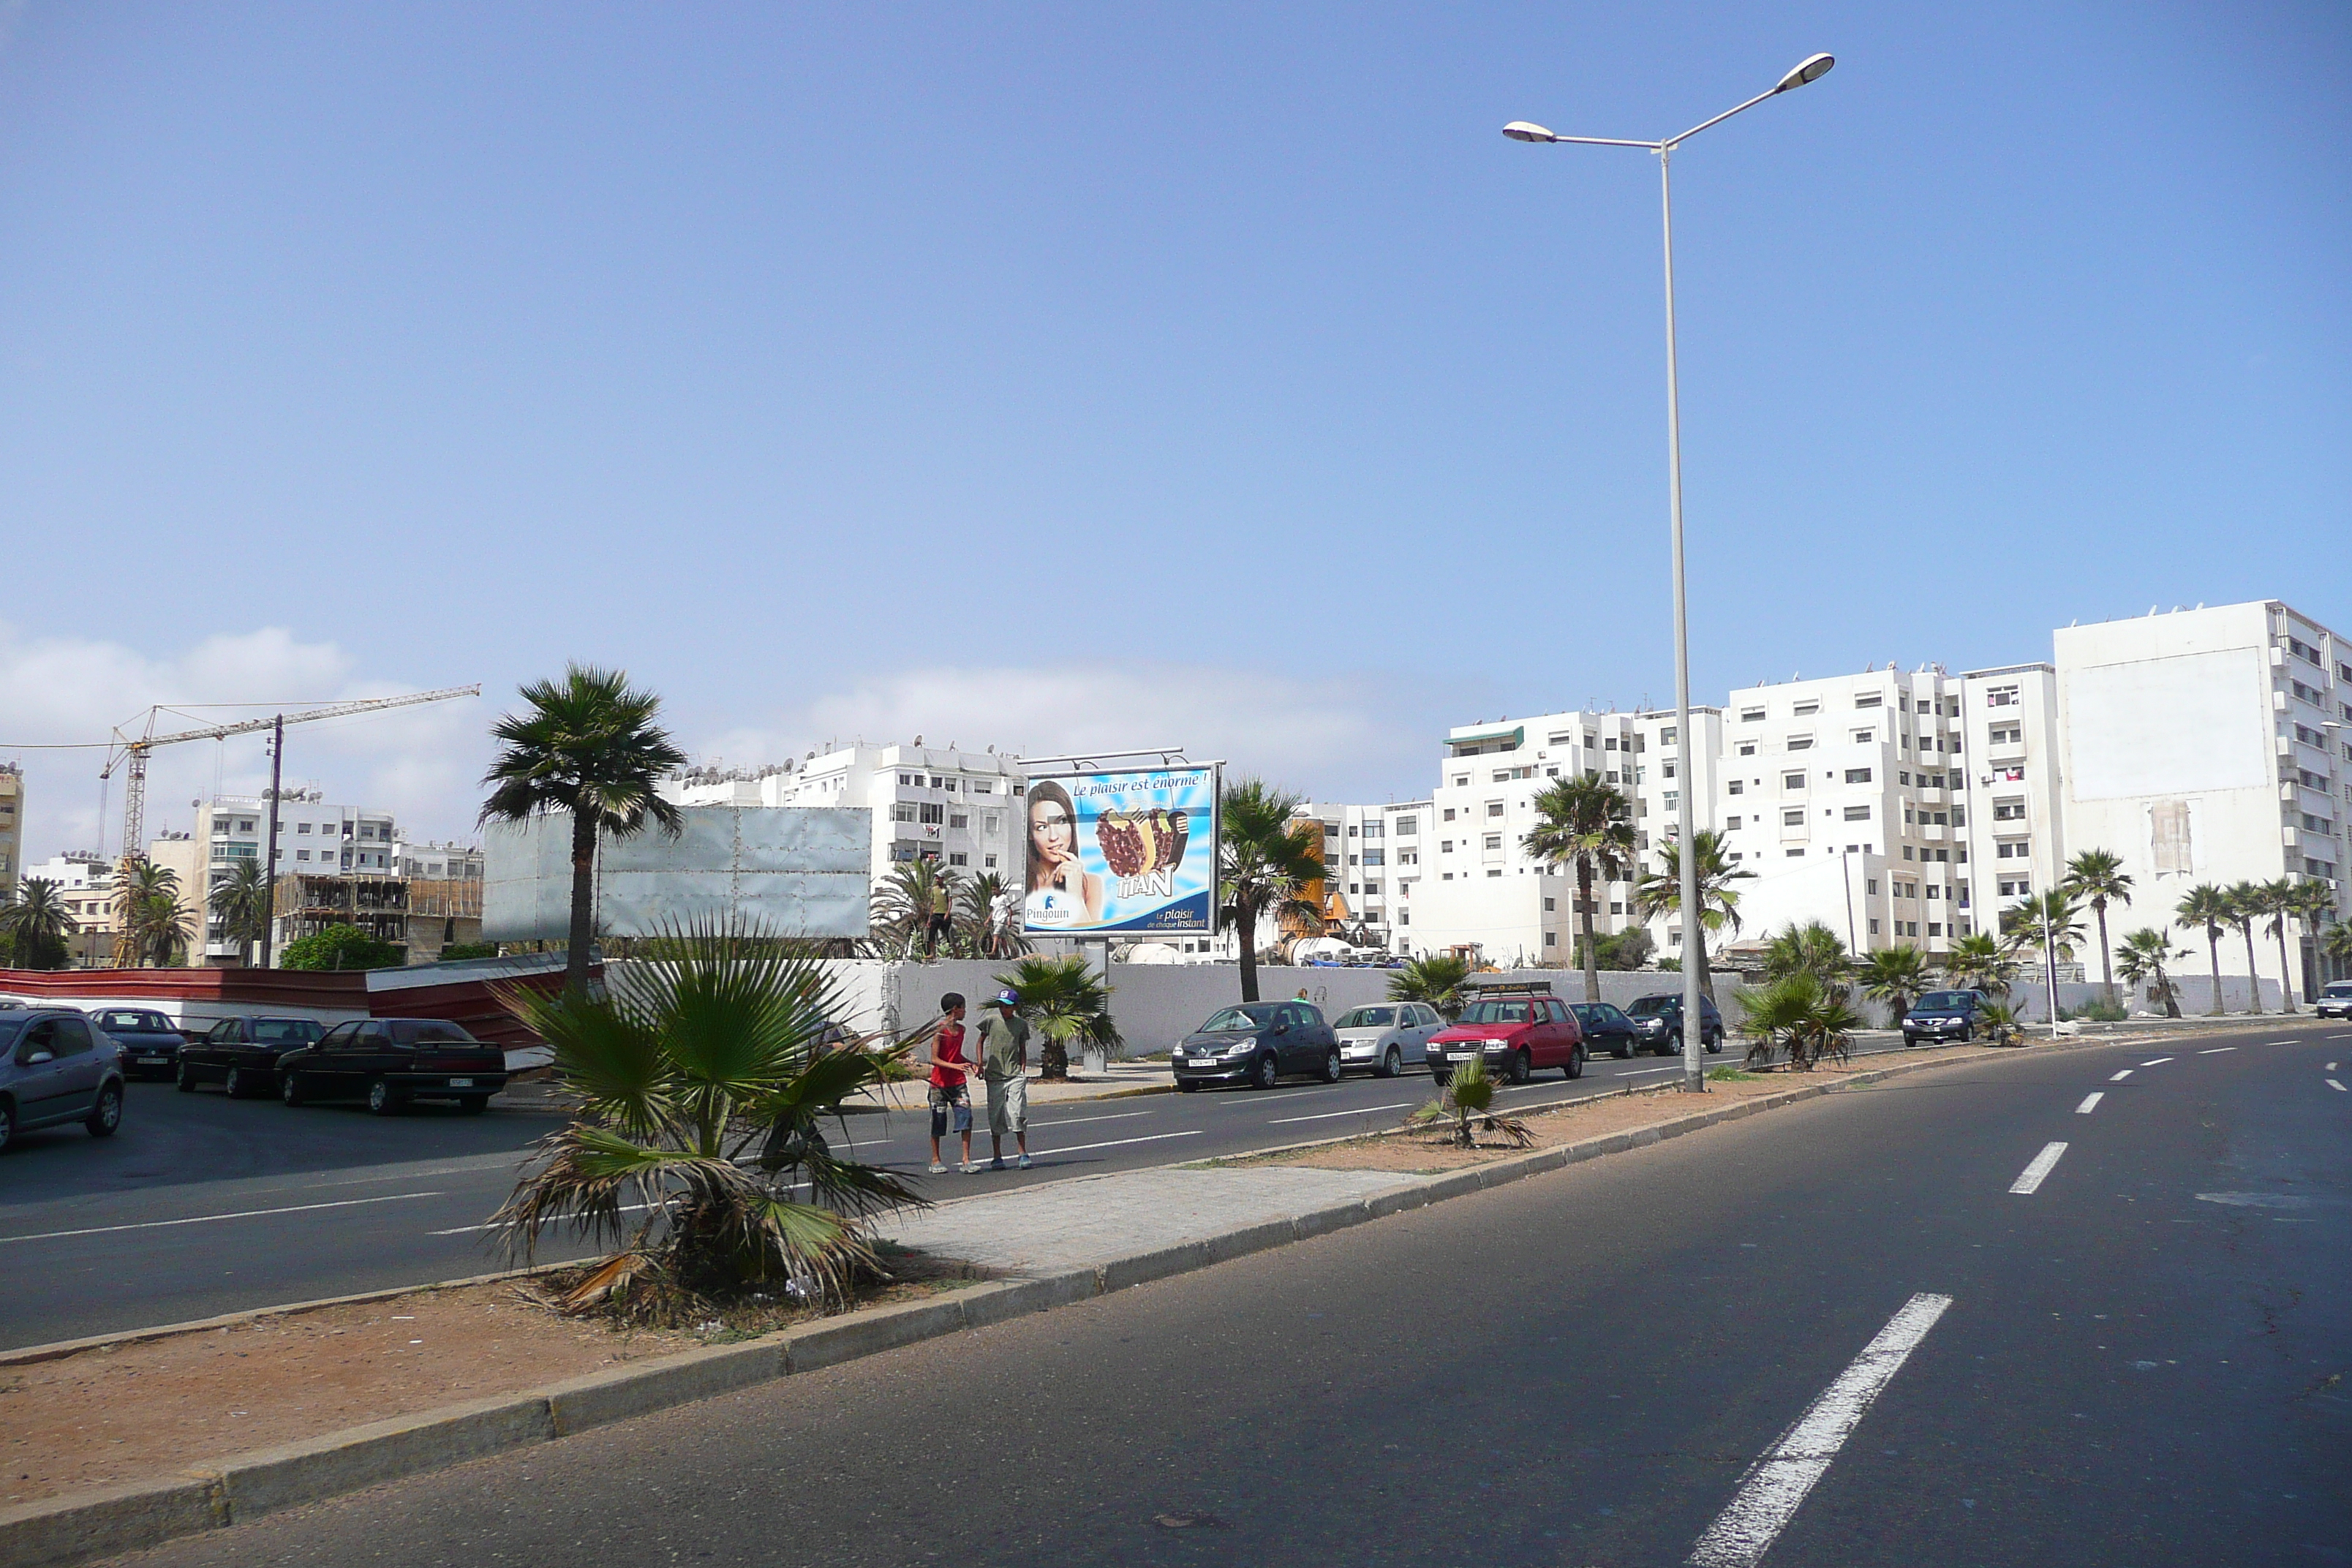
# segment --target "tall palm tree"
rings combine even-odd
[[[257,857],[234,860],[226,878],[207,893],[208,912],[222,922],[224,935],[239,945],[239,962],[249,962],[251,947],[259,942],[270,918],[273,889]]]
[[[2302,922],[2306,936],[2313,941],[2315,954],[2325,951],[2317,945],[2335,912],[2335,895],[2332,884],[2315,877],[2306,877],[2294,882],[2286,901],[2286,913]]]
[[[526,710],[503,716],[491,731],[503,747],[482,781],[492,788],[478,820],[516,823],[559,810],[572,814],[572,889],[565,984],[568,991],[584,993],[594,931],[594,858],[599,837],[632,837],[651,824],[674,836],[684,826],[679,809],[656,793],[658,781],[683,767],[687,759],[656,721],[661,700],[628,685],[625,672],[571,664],[561,681],[536,681],[520,689]]]
[[[876,937],[883,939],[895,956],[910,957],[918,941],[925,944],[927,956],[936,957],[936,940],[932,935],[932,916],[952,911],[965,882],[961,871],[928,858],[898,863],[871,896],[871,921]]]
[[[2327,927],[2319,938],[2319,950],[2340,969],[2352,968],[2352,924],[2336,923]]]
[[[1386,992],[1390,1000],[1421,1002],[1432,1007],[1450,1022],[1459,1014],[1464,1004],[1461,987],[1471,973],[1468,960],[1450,954],[1433,954],[1412,960],[1390,976]]]
[[[1821,985],[1843,997],[1848,987],[1853,962],[1841,938],[1825,923],[1816,921],[1799,925],[1793,922],[1768,940],[1763,958],[1763,974],[1768,983],[1798,973],[1811,974]]]
[[[113,905],[117,929],[116,963],[138,966],[171,967],[184,956],[188,940],[188,917],[180,906],[180,886],[177,871],[140,856],[129,858],[127,875],[118,875]]]
[[[1326,875],[1318,829],[1312,824],[1293,821],[1303,799],[1250,776],[1226,782],[1220,801],[1220,841],[1218,847],[1218,895],[1223,917],[1234,924],[1240,953],[1242,1001],[1257,1001],[1256,931],[1260,918],[1289,918],[1310,925],[1320,923],[1321,910],[1300,895]]]
[[[1587,1002],[1601,1000],[1594,929],[1595,881],[1616,882],[1627,877],[1636,850],[1631,805],[1622,792],[1594,776],[1579,774],[1549,784],[1535,799],[1536,826],[1523,837],[1523,848],[1535,859],[1561,868],[1572,868],[1576,878],[1576,900]]]
[[[1023,929],[1022,896],[996,872],[985,872],[964,885],[959,897],[959,921],[962,942],[974,955],[993,961],[1022,956],[1032,951]]]
[[[2254,922],[2263,912],[2263,896],[2262,885],[2249,880],[2242,880],[2230,886],[2224,892],[2230,922],[2237,928],[2244,942],[2248,958],[2251,998],[2248,1011],[2252,1016],[2264,1013],[2260,999],[2260,979],[2256,962],[2253,931]]]
[[[2121,971],[2127,983],[2137,985],[2144,980],[2153,980],[2151,989],[2161,1001],[2169,1018],[2181,1017],[2175,989],[2165,970],[2168,962],[2189,956],[2187,949],[2176,948],[2169,929],[2145,928],[2127,934],[2123,942]]]
[[[2096,919],[2102,959],[2103,986],[2107,1002],[2116,1004],[2112,954],[2106,921],[2106,909],[2110,900],[2129,904],[2133,879],[2123,872],[2121,857],[2112,852],[2096,848],[2084,850],[2071,858],[2060,889],[2074,900],[2088,902]]]
[[[2016,959],[1991,932],[1978,931],[1954,941],[1944,956],[1942,968],[1955,984],[1981,991],[1992,997],[2005,997],[2009,993],[2019,968]]]
[[[2212,991],[2210,1016],[2220,1016],[2225,1012],[2218,952],[2222,928],[2231,921],[2231,901],[2227,891],[2209,883],[2191,888],[2176,905],[2176,915],[2188,923],[2202,926],[2208,940],[2210,963]]]
[[[2289,922],[2297,916],[2300,904],[2297,882],[2294,879],[2284,877],[2257,885],[2256,912],[2268,917],[2267,930],[2277,939],[2282,964],[2283,1012],[2289,1015],[2298,1013],[2287,937]]]
[[[69,954],[73,924],[55,880],[35,877],[22,882],[8,903],[0,906],[0,955],[9,966],[43,970],[62,968]]]
[[[2074,943],[2083,934],[2079,908],[2063,889],[2053,889],[2040,894],[2031,895],[2000,914],[2000,930],[2013,952],[2038,954],[2044,967],[2050,1002],[2055,1023],[2055,964],[2073,960]]]
[[[1110,991],[1081,954],[1060,957],[1023,957],[1013,970],[993,976],[994,984],[1018,993],[1018,1013],[1035,1023],[1042,1039],[1041,1075],[1045,1079],[1067,1080],[1071,1044],[1109,1051],[1123,1043],[1110,1012]]]
[[[1888,1005],[1892,1024],[1899,1026],[1914,997],[1926,987],[1927,968],[1925,953],[1910,944],[1900,944],[1865,954],[1855,968],[1855,975],[1866,998]]]
[[[1696,831],[1693,840],[1701,914],[1695,935],[1685,934],[1685,953],[1695,952],[1701,988],[1709,998],[1714,997],[1706,936],[1727,928],[1735,935],[1742,929],[1738,909],[1740,894],[1731,884],[1755,876],[1728,858],[1722,836],[1711,828]],[[1669,838],[1657,847],[1660,870],[1643,877],[1635,890],[1637,904],[1644,913],[1681,913],[1681,871],[1679,844]],[[1685,933],[1692,933],[1692,921],[1682,921]]]

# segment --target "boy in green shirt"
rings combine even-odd
[[[1029,1037],[1028,1026],[1018,1015],[1019,994],[1006,989],[994,998],[995,1014],[982,1020],[979,1029],[982,1074],[986,1084],[989,1124],[993,1153],[991,1170],[1003,1171],[1003,1140],[1008,1132],[1016,1138],[1019,1167],[1029,1170],[1033,1163],[1026,1143],[1026,1051]]]

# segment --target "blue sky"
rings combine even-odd
[[[0,509],[11,593],[0,610],[0,744],[94,740],[148,702],[303,700],[482,680],[490,700],[307,732],[289,764],[341,798],[387,802],[433,833],[468,827],[493,707],[569,658],[619,664],[658,690],[697,756],[751,763],[856,735],[1028,749],[1181,742],[1331,799],[1424,791],[1445,724],[1580,704],[1671,700],[1655,167],[1641,152],[1517,145],[1496,132],[1515,117],[1580,133],[1654,137],[1727,108],[1816,48],[1838,69],[1695,141],[1675,162],[1696,693],[1894,660],[1968,666],[2048,656],[2051,626],[2190,603],[2279,596],[2347,627],[2352,402],[2352,14],[2335,5],[984,6],[151,5],[30,1],[0,10]],[[94,842],[98,794],[87,753],[28,752],[34,852]],[[160,804],[258,778],[253,742],[184,747],[157,770]]]

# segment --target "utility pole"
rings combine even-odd
[[[258,966],[266,970],[272,965],[273,952],[276,867],[279,825],[279,803],[284,739],[284,719],[281,713],[273,721],[271,750],[272,770],[268,798],[264,870],[265,874],[264,917],[260,937]]]

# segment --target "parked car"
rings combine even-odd
[[[1316,1005],[1303,1001],[1246,1003],[1221,1009],[1176,1047],[1171,1057],[1177,1089],[1191,1093],[1205,1083],[1245,1081],[1258,1089],[1269,1089],[1285,1074],[1312,1073],[1331,1083],[1340,1079],[1342,1058],[1339,1038]]]
[[[1899,1022],[1906,1048],[1917,1045],[1921,1039],[1969,1041],[1979,1028],[1979,1013],[1990,1000],[1983,991],[1968,989],[1930,992],[1921,995]]]
[[[2319,1017],[2352,1019],[2352,981],[2339,981],[2327,984],[2315,1000],[2315,1010]]]
[[[89,1024],[119,1046],[126,1076],[162,1078],[172,1077],[185,1039],[160,1011],[138,1008],[105,1008],[87,1014]]]
[[[120,1125],[124,1101],[124,1079],[120,1047],[77,1010],[51,1006],[0,1011],[0,1149],[5,1149],[19,1131],[79,1121],[93,1137],[110,1137]]]
[[[1417,1003],[1389,1003],[1361,1005],[1351,1009],[1332,1025],[1340,1045],[1343,1069],[1370,1070],[1377,1077],[1394,1078],[1407,1067],[1423,1066],[1426,1044],[1444,1026],[1444,1021],[1428,1005]]]
[[[388,1018],[353,1021],[334,1026],[314,1045],[279,1056],[276,1068],[281,1100],[290,1107],[335,1099],[363,1099],[372,1113],[388,1116],[416,1100],[451,1100],[467,1112],[483,1112],[491,1096],[506,1086],[504,1050],[477,1040],[458,1024],[440,1019]]]
[[[1643,1047],[1668,1055],[1678,1053],[1684,1048],[1683,998],[1679,993],[1638,997],[1626,1011],[1635,1027]],[[1708,1053],[1721,1052],[1726,1034],[1723,1019],[1714,1001],[1702,995],[1702,1045]]]
[[[1606,1003],[1570,1003],[1570,1009],[1575,1016],[1589,1053],[1607,1052],[1617,1059],[1629,1059],[1646,1045],[1634,1023],[1622,1009]]]
[[[278,1064],[282,1055],[317,1044],[325,1033],[321,1024],[308,1018],[243,1016],[221,1020],[207,1033],[187,1043],[180,1054],[176,1085],[184,1092],[193,1091],[200,1083],[219,1082],[230,1099],[271,1093],[276,1087]]]
[[[1587,1059],[1587,1049],[1575,1015],[1563,1002],[1547,995],[1487,996],[1469,1003],[1454,1023],[1437,1034],[1428,1045],[1427,1058],[1432,1076],[1441,1084],[1449,1081],[1455,1063],[1483,1056],[1490,1073],[1516,1084],[1526,1082],[1534,1071],[1558,1067],[1570,1080],[1581,1077]]]

